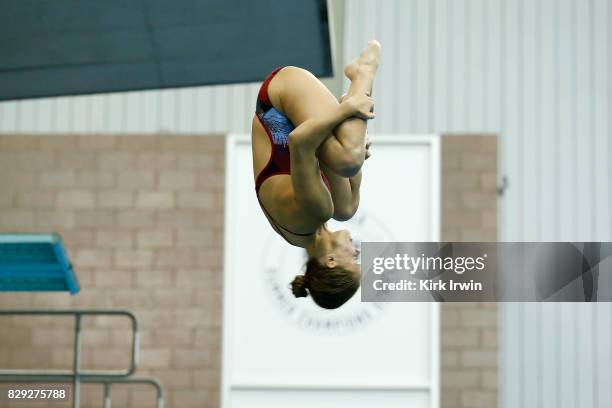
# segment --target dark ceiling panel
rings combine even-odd
[[[283,65],[297,65],[308,69],[318,76],[331,76],[332,69],[326,0],[172,0],[142,0],[138,1],[106,0],[1,0],[0,5],[0,100],[38,97],[260,81],[273,68]]]

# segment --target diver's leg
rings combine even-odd
[[[286,67],[276,75],[269,85],[268,92],[273,105],[279,107],[296,126],[308,119],[322,115],[336,107],[339,103],[331,93],[319,80],[306,70],[294,67]],[[318,158],[332,170],[342,176],[347,177],[354,176],[359,170],[365,158],[366,121],[358,118],[351,118],[341,123],[334,131],[322,144],[317,152]],[[358,58],[346,67],[345,73],[352,81],[347,95],[370,94],[374,77],[378,65],[379,43],[371,42]]]
[[[329,182],[331,190],[331,195],[334,206],[334,211],[333,218],[339,221],[345,221],[349,219],[354,215],[358,208],[360,200],[360,188],[362,176],[362,169],[354,176],[349,178],[341,176],[332,170],[321,161],[319,161],[319,166],[326,176]],[[365,161],[371,156],[370,148],[371,144],[367,135],[366,129],[366,148]],[[344,94],[339,100],[340,104],[348,94]]]
[[[350,178],[342,177],[321,162],[319,162],[319,166],[326,176],[330,184],[331,196],[333,202],[334,208],[333,218],[339,221],[345,221],[353,217],[359,206],[361,177],[362,173],[360,170],[355,176]]]
[[[348,152],[349,159],[339,174],[350,177],[356,174],[361,167],[366,156],[367,121],[357,118],[350,118],[341,123],[334,131],[335,136],[344,151]],[[349,64],[345,68],[344,73],[351,82],[346,96],[365,94],[371,95],[373,83],[379,62],[380,44],[375,41],[371,41],[363,52]],[[319,159],[325,163],[333,162],[337,151],[337,146],[333,143],[323,143],[318,152]]]

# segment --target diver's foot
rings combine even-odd
[[[344,73],[347,78],[352,81],[356,80],[360,76],[369,76],[372,80],[379,66],[381,44],[376,40],[371,40],[363,51],[350,63],[344,68]]]

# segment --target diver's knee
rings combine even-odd
[[[360,170],[362,166],[365,159],[365,147],[363,148],[358,148],[347,150],[339,162],[337,166],[336,172],[343,177],[349,178],[355,176]]]
[[[352,205],[339,206],[335,206],[334,209],[334,213],[333,218],[338,221],[346,221],[352,218],[356,212],[357,208],[351,204]]]

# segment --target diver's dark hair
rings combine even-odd
[[[297,275],[291,284],[292,290],[295,297],[306,297],[309,293],[318,306],[328,309],[334,309],[340,307],[354,295],[360,284],[360,280],[350,271],[338,266],[331,268],[321,264],[316,258],[310,258],[306,264],[306,271],[304,275]]]

